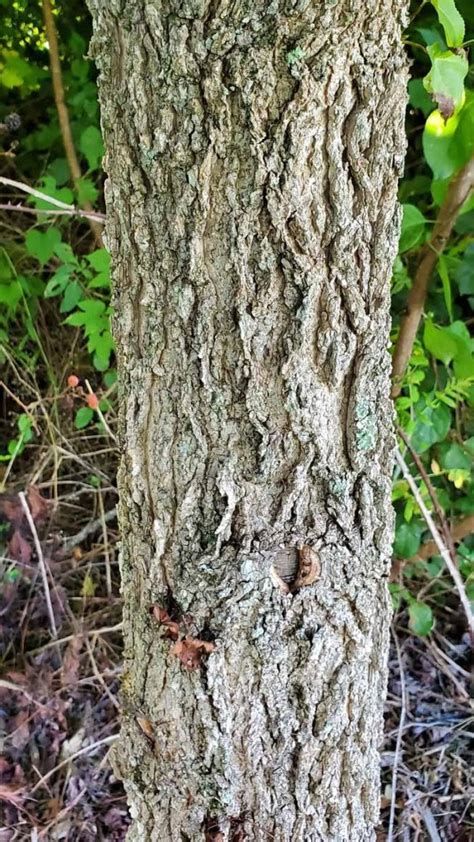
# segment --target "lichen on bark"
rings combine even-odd
[[[98,63],[106,159],[107,243],[112,255],[116,338],[121,392],[121,467],[119,472],[126,670],[122,735],[116,761],[127,788],[133,819],[129,840],[312,840],[360,842],[373,839],[378,815],[378,749],[385,684],[389,607],[386,584],[391,542],[390,480],[392,435],[388,353],[389,281],[398,238],[397,183],[404,151],[403,118],[407,75],[399,35],[406,3],[357,0],[275,0],[269,3],[222,0],[88,0],[95,21],[91,53]],[[214,642],[194,670],[173,654],[167,631],[149,611],[156,604],[194,639]],[[277,558],[296,559],[302,547],[311,547],[321,568],[311,585],[284,590],[271,574]]]

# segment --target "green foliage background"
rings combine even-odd
[[[22,201],[37,214],[0,210],[0,354],[13,400],[8,402],[8,420],[1,457],[5,482],[21,475],[30,451],[42,437],[51,434],[40,403],[26,393],[21,381],[26,379],[50,407],[55,427],[68,435],[68,425],[90,439],[92,449],[115,417],[115,373],[110,321],[109,259],[105,249],[97,249],[86,222],[76,217],[41,214],[54,206],[32,196],[22,197],[13,188],[1,185],[2,203]],[[21,128],[0,134],[0,175],[29,184],[52,197],[71,204],[89,203],[102,211],[102,147],[94,65],[86,56],[91,30],[85,2],[56,2],[55,9],[66,95],[74,140],[84,176],[73,189],[55,108],[40,3],[29,0],[0,0],[1,30],[0,67],[0,122],[8,125],[9,115],[19,114]],[[450,523],[474,511],[474,343],[470,333],[474,318],[474,199],[472,195],[458,216],[452,237],[439,259],[430,287],[425,314],[396,405],[398,421],[421,458]],[[474,153],[474,72],[470,44],[474,39],[474,4],[469,0],[435,0],[413,5],[411,22],[405,34],[411,65],[407,119],[408,150],[404,177],[400,184],[403,221],[399,252],[393,275],[393,343],[397,340],[400,320],[422,248],[427,241],[451,180]],[[415,560],[421,545],[430,535],[406,481],[395,471],[393,493],[396,516],[395,556],[404,561],[400,577],[391,586],[395,604],[406,609],[411,631],[424,636],[431,631],[441,607],[451,606],[455,616],[459,608],[441,558]],[[458,546],[458,559],[467,590],[474,599],[474,542],[470,536]],[[67,386],[73,373],[99,397],[98,410],[85,393]],[[426,487],[418,475],[417,481],[428,508],[432,508]],[[65,395],[73,402],[73,413],[64,410]]]

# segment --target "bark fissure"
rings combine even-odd
[[[385,656],[389,611],[385,581],[391,540],[390,475],[392,440],[388,353],[389,277],[397,241],[396,185],[403,144],[405,70],[400,47],[400,15],[406,3],[324,2],[185,2],[89,0],[96,26],[91,50],[99,64],[106,156],[107,242],[113,258],[115,322],[123,408],[121,420],[123,455],[120,471],[123,583],[127,666],[122,739],[116,762],[125,780],[134,820],[130,840],[241,839],[369,841],[378,815],[378,746],[385,681]],[[186,669],[149,609],[154,604],[173,611],[194,638],[210,633],[215,644],[196,670]],[[305,546],[318,557],[318,574],[309,585],[296,587],[291,569],[287,591],[277,583],[279,559],[298,559]],[[153,742],[138,726],[141,715],[155,728]]]

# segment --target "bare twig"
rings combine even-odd
[[[398,448],[395,449],[395,458],[403,474],[409,485],[424,519],[429,529],[438,548],[439,553],[442,557],[457,589],[466,617],[468,626],[472,635],[474,635],[474,621],[462,578],[439,532],[427,507],[403,457]]]
[[[63,760],[40,779],[30,791],[30,794],[32,794],[45,783],[52,775],[56,774],[59,770],[79,757],[91,753],[104,745],[109,745],[114,742],[115,742],[119,735],[115,734],[94,742],[89,745],[84,747]]]
[[[431,275],[440,255],[444,249],[461,208],[469,196],[474,186],[474,156],[459,172],[450,183],[445,200],[441,206],[431,237],[422,252],[411,290],[408,297],[406,314],[402,319],[394,354],[392,372],[393,381],[392,397],[397,397],[401,389],[401,382],[410,358],[423,310]]]
[[[112,584],[111,567],[109,547],[107,525],[105,519],[105,509],[102,494],[99,494],[98,501],[102,525],[102,532],[104,547],[105,570],[106,574],[106,586],[108,597],[112,596]]]
[[[92,647],[87,637],[86,636],[85,642],[89,658],[94,676],[99,682],[115,708],[119,711],[120,706],[116,698],[107,685],[96,663]]]
[[[113,509],[106,512],[99,518],[87,524],[84,528],[74,535],[64,539],[63,545],[65,550],[70,550],[84,542],[85,540],[103,527],[104,522],[107,523],[116,518],[117,514],[115,506]]]
[[[0,176],[0,184],[13,187],[23,192],[36,197],[62,209],[71,210],[77,210],[74,206],[61,201],[25,184],[24,182],[20,182],[6,177]]]
[[[450,531],[452,543],[459,542],[474,532],[474,515],[470,515],[455,522]],[[417,560],[425,560],[437,554],[438,550],[436,543],[431,539],[422,544],[416,555],[406,561],[413,562]]]
[[[15,693],[20,693],[25,696],[27,700],[36,706],[41,708],[44,710],[49,710],[47,706],[42,704],[38,701],[22,686],[10,681],[4,679],[0,679],[0,688],[8,690]]]
[[[54,615],[49,588],[47,567],[33,518],[24,492],[20,491],[19,498],[32,535],[36,551],[41,574],[50,623],[51,633],[54,638],[57,639],[57,630]]]
[[[420,812],[428,832],[431,842],[442,842],[441,836],[438,831],[434,817],[428,805],[420,805]]]
[[[72,178],[76,189],[80,186],[81,172],[74,145],[70,124],[68,111],[65,100],[64,89],[59,53],[57,32],[50,0],[42,0],[42,5],[46,34],[49,46],[50,66],[56,107],[65,151]],[[103,246],[101,227],[96,221],[88,219],[89,225],[99,247]],[[87,213],[94,212],[90,202],[85,201],[81,203]]]
[[[0,210],[12,211],[36,215],[39,213],[56,217],[59,216],[76,216],[82,218],[93,220],[98,222],[105,221],[105,214],[98,212],[89,212],[76,208],[72,209],[54,210],[37,209],[23,205],[9,202],[10,203],[0,203]],[[51,197],[47,197],[49,201]]]
[[[393,624],[392,627],[392,634],[397,654],[399,669],[401,692],[401,705],[399,723],[393,764],[391,788],[391,799],[387,842],[392,842],[393,838],[394,822],[395,818],[396,800],[398,769],[400,761],[403,736],[403,731],[405,726],[406,712],[406,692],[405,677],[401,653],[398,638]]]
[[[34,655],[44,651],[55,646],[59,646],[67,643],[74,639],[79,634],[85,637],[99,637],[102,635],[122,631],[123,625],[122,621],[112,626],[86,631],[82,631],[74,633],[59,639],[57,641],[51,642],[29,652],[29,655]]]
[[[451,531],[438,497],[420,457],[411,444],[410,440],[401,427],[397,427],[398,434],[401,438],[411,454],[430,497],[435,511],[439,521],[443,537],[454,563],[456,562],[456,553],[453,540],[451,535]]]

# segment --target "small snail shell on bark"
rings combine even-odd
[[[302,587],[312,584],[319,578],[321,567],[318,555],[314,549],[306,544],[299,548],[281,549],[277,552],[273,564],[270,569],[270,574],[274,583],[284,594],[288,594]]]

